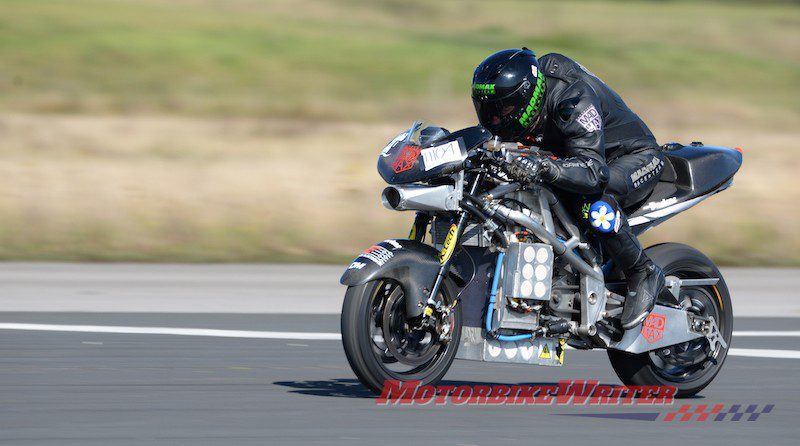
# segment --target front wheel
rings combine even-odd
[[[673,386],[677,388],[676,397],[688,397],[696,394],[709,385],[720,370],[727,355],[727,348],[719,347],[720,351],[713,355],[708,340],[703,337],[681,344],[641,354],[632,354],[616,350],[607,350],[613,369],[625,385],[646,385]],[[682,307],[700,316],[713,317],[723,338],[729,347],[731,343],[733,316],[729,291],[718,269],[711,260],[699,251],[686,245],[674,243],[665,243],[648,248],[645,253],[662,268],[666,277],[686,279],[719,278],[717,285],[681,287],[679,299]]]
[[[423,385],[434,384],[444,376],[454,359],[460,339],[461,329],[461,308],[457,305],[450,310],[449,314],[424,329],[415,329],[416,323],[406,318],[403,285],[397,281],[380,279],[360,285],[348,287],[344,300],[341,318],[342,342],[349,364],[361,383],[377,393],[381,393],[386,380],[406,381],[417,380]],[[453,289],[446,281],[438,297],[445,307],[452,307],[455,298]]]

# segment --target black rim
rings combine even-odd
[[[401,285],[397,281],[384,280],[376,283],[376,287],[371,294],[368,326],[371,340],[371,351],[377,362],[386,374],[400,380],[414,379],[418,375],[424,375],[426,371],[437,366],[444,357],[450,343],[441,343],[435,330],[414,330],[406,317],[404,293]],[[453,312],[449,315],[451,328],[455,322]],[[445,303],[449,303],[445,297]]]
[[[680,383],[696,381],[717,368],[718,360],[723,357],[724,352],[720,351],[713,355],[708,340],[703,337],[691,341],[650,352],[649,358],[655,372],[664,379],[671,382]],[[700,286],[698,287],[682,287],[680,296],[681,307],[699,316],[707,317],[712,316],[717,323],[720,334],[725,333],[725,324],[728,322],[721,317],[721,309],[718,303],[718,292],[714,286]],[[694,271],[679,271],[672,272],[668,275],[683,279],[700,278],[706,277]]]

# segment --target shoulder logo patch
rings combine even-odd
[[[577,119],[578,122],[586,131],[591,132],[597,131],[602,129],[602,120],[596,108],[592,105],[580,114]]]

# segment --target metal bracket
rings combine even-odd
[[[606,305],[606,292],[603,280],[598,280],[587,275],[582,275],[581,280],[581,325],[585,328],[594,326],[601,317]],[[601,269],[595,267],[596,272]]]
[[[722,336],[716,323],[714,318],[711,316],[706,317],[694,316],[690,319],[692,319],[691,329],[696,332],[701,333],[708,339],[710,348],[714,357],[717,355],[720,346],[726,350],[728,347],[727,343]],[[699,327],[695,325],[699,323]]]
[[[668,287],[675,298],[679,300],[680,290],[682,286],[705,286],[716,285],[720,279],[718,278],[690,279],[685,279],[671,278],[666,280],[666,287]]]

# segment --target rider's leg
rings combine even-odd
[[[624,274],[628,285],[628,289],[621,318],[622,327],[627,330],[636,327],[641,324],[655,305],[656,298],[664,286],[664,275],[660,268],[652,262],[644,252],[641,245],[631,229],[624,214],[613,196],[603,196],[602,200],[591,204],[588,218],[591,225],[598,233],[599,238],[605,250]]]
[[[626,209],[644,200],[650,193],[656,185],[664,169],[663,152],[660,148],[651,148],[624,155],[608,162],[609,172],[609,181],[605,188],[605,194],[614,196],[622,207]]]
[[[604,248],[624,274],[629,285],[621,320],[624,329],[636,328],[646,317],[653,308],[656,298],[664,286],[664,274],[646,255],[628,223],[627,218],[620,205],[630,206],[644,200],[656,185],[663,170],[663,154],[660,149],[654,148],[623,156],[609,162],[610,180],[606,188],[606,193],[601,200],[614,210],[610,214],[616,219],[610,229],[604,227],[602,222],[596,225],[592,215],[585,215],[589,222],[599,233]],[[595,211],[598,206],[590,205]]]

